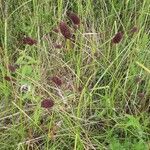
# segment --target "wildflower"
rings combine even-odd
[[[113,37],[112,42],[112,43],[116,44],[120,42],[121,41],[123,37],[123,33],[121,32],[119,32]]]
[[[5,80],[10,82],[11,80],[13,83],[14,85],[16,81],[15,79],[10,77],[11,76],[5,76],[4,78]]]
[[[16,67],[12,65],[8,65],[8,69],[12,72],[14,73],[16,71]]]
[[[63,22],[60,22],[59,26],[61,34],[67,39],[70,39],[72,36],[70,29],[66,23],[62,21]]]
[[[67,15],[72,22],[76,25],[79,25],[80,23],[80,18],[77,16],[78,15],[73,12],[67,12]]]
[[[11,77],[7,76],[6,76],[3,78],[7,81],[11,81]]]
[[[23,43],[23,44],[32,46],[33,45],[37,44],[37,41],[29,37],[24,37],[22,41]]]
[[[54,103],[54,101],[50,99],[44,99],[43,101],[42,99],[41,106],[42,107],[47,109],[53,107]]]
[[[62,84],[62,83],[61,79],[56,76],[55,76],[51,78],[52,82],[54,82],[57,86],[61,86]]]

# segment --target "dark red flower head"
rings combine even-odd
[[[16,81],[15,79],[10,77],[11,76],[6,76],[3,78],[7,81],[17,82]]]
[[[56,76],[55,76],[51,78],[52,82],[54,82],[57,86],[61,86],[62,84],[62,83],[61,79]]]
[[[41,106],[42,107],[48,109],[53,107],[54,105],[54,101],[50,99],[44,99],[43,101],[42,99]]]
[[[7,81],[11,81],[11,77],[7,76],[6,76],[3,78]]]
[[[29,37],[24,37],[22,41],[23,43],[23,44],[32,46],[33,45],[37,44],[37,41]]]
[[[73,12],[67,12],[67,15],[72,22],[76,25],[79,25],[80,23],[80,19],[77,14],[76,14]]]
[[[8,65],[8,68],[11,72],[15,72],[16,71],[16,67],[12,65]]]
[[[60,22],[59,26],[61,34],[67,39],[70,39],[72,36],[69,26],[64,22],[62,22],[64,21]]]
[[[123,37],[123,33],[122,32],[118,32],[117,35],[116,33],[112,40],[112,43],[116,44],[120,42],[121,41]]]

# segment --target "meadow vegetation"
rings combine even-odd
[[[76,0],[0,0],[0,150],[101,150],[150,150],[150,41],[150,0]]]

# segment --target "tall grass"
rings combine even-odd
[[[75,1],[51,0],[45,0],[41,1],[35,0],[9,0],[0,2],[0,69],[0,149],[5,150],[10,149],[27,150],[31,149],[36,150],[52,150],[56,149],[69,150],[98,150],[107,149],[118,150],[122,149],[145,150],[150,149],[150,122],[149,118],[150,108],[150,64],[149,39],[150,11],[149,0],[134,0],[130,1],[104,0],[79,0]],[[74,12],[80,19],[80,24],[75,25],[67,15],[68,12]],[[60,30],[60,24],[62,22],[67,24],[69,28]],[[65,35],[69,31],[69,38]],[[57,34],[56,29],[59,29]]]

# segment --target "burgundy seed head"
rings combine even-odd
[[[37,41],[29,37],[24,37],[22,41],[23,43],[23,44],[32,46],[33,45],[37,44]]]
[[[121,41],[123,37],[123,33],[121,32],[119,32],[113,37],[112,42],[112,43],[116,44],[120,42]]]
[[[77,14],[76,14],[73,12],[67,12],[67,15],[72,22],[76,25],[79,25],[80,23],[80,19]]]
[[[16,67],[12,65],[8,65],[8,68],[11,72],[15,72],[16,71]]]
[[[53,107],[54,103],[54,101],[50,99],[44,99],[43,101],[42,99],[41,106],[42,107],[48,109],[52,107]]]
[[[138,31],[138,28],[136,26],[131,29],[131,33],[134,33]]]
[[[54,82],[57,86],[61,86],[62,84],[62,83],[61,79],[56,76],[54,76],[53,78],[52,76],[52,80],[51,78],[52,82]]]
[[[7,76],[6,76],[3,78],[7,81],[11,81],[11,77]]]
[[[6,76],[3,78],[7,81],[17,82],[16,81],[16,80],[8,76]]]
[[[61,34],[67,39],[70,39],[72,36],[69,26],[64,22],[62,22],[64,21],[60,22],[59,26]]]

